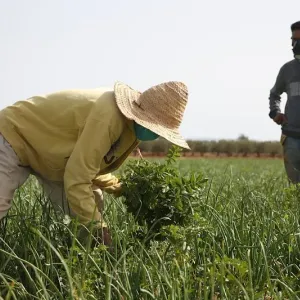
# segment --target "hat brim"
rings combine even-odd
[[[167,128],[159,124],[159,121],[150,116],[149,114],[139,107],[135,101],[140,97],[141,93],[131,88],[127,85],[120,82],[116,82],[114,88],[115,96],[117,105],[124,116],[131,120],[133,120],[140,125],[150,130],[174,144],[178,146],[187,149],[191,149],[187,143],[180,133],[178,129]]]

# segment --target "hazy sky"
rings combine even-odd
[[[284,63],[292,59],[290,24],[300,19],[300,0],[254,0],[250,1],[232,0],[223,1],[185,0],[153,0],[149,1],[137,0],[97,0],[0,0],[0,78],[1,82],[0,97],[0,108],[34,95],[47,93],[69,88],[93,88],[103,86],[112,86],[116,80],[122,81],[142,91],[153,85],[170,80],[178,80],[186,83],[190,91],[189,101],[182,127],[182,134],[187,138],[234,138],[243,133],[254,139],[262,140],[278,139],[280,135],[280,128],[268,118],[268,98],[270,89],[273,85],[279,69]]]

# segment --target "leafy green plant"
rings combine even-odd
[[[172,147],[169,151],[166,160],[161,163],[144,160],[130,162],[124,172],[122,178],[124,185],[124,202],[128,211],[132,214],[139,225],[146,225],[147,230],[151,230],[152,234],[157,234],[156,238],[161,238],[161,231],[162,227],[171,225],[182,226],[188,226],[193,223],[196,213],[200,206],[199,202],[202,197],[204,184],[207,180],[200,174],[191,173],[187,176],[182,176],[176,164],[176,160],[180,155],[180,151],[178,147]]]

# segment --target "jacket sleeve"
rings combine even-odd
[[[112,194],[115,196],[119,196],[121,193],[121,183],[120,183],[118,178],[110,173],[107,174],[101,175],[100,175],[95,178],[93,182],[94,184],[102,190],[110,194]]]
[[[284,65],[280,70],[277,76],[275,84],[271,90],[270,93],[269,100],[269,104],[270,112],[269,114],[270,118],[274,118],[278,112],[279,114],[281,110],[280,108],[281,98],[281,96],[285,90],[284,70]]]
[[[80,222],[84,224],[87,224],[92,221],[98,221],[103,222],[102,217],[97,207],[92,189],[93,181],[100,170],[100,165],[103,158],[109,150],[113,142],[110,133],[121,134],[120,120],[115,116],[108,117],[106,116],[103,121],[93,118],[88,118],[83,130],[67,163],[64,176],[65,189],[68,201],[73,212],[77,215]]]

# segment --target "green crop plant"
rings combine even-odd
[[[142,159],[138,161],[134,161],[129,163],[123,173],[121,180],[123,183],[123,192],[124,202],[129,213],[133,215],[136,222],[140,225],[145,225],[147,234],[151,234],[151,239],[159,240],[166,236],[168,231],[174,234],[180,229],[173,226],[186,228],[194,224],[199,218],[199,213],[201,209],[200,202],[204,195],[204,184],[208,180],[201,174],[190,173],[186,176],[182,176],[175,162],[180,155],[180,151],[178,147],[174,147],[169,150],[166,161],[160,162],[155,162]]]

